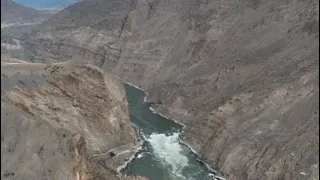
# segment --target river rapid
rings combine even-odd
[[[197,160],[197,156],[186,146],[179,142],[179,135],[183,127],[177,123],[158,114],[154,113],[144,101],[146,95],[145,92],[130,85],[126,84],[125,86],[127,94],[127,100],[129,104],[130,116],[131,121],[140,129],[140,135],[144,141],[142,150],[137,153],[135,158],[122,172],[126,175],[131,175],[135,174],[147,177],[151,180],[216,180],[215,175],[200,162]]]

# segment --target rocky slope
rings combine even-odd
[[[139,144],[136,132],[129,120],[127,104],[123,84],[118,79],[104,73],[96,67],[85,63],[71,62],[48,65],[36,63],[2,63],[1,68],[1,174],[2,179],[60,179],[87,180],[91,179],[104,180],[133,180],[144,179],[141,177],[122,177],[116,169],[136,153]]]
[[[38,10],[31,8],[25,7],[11,0],[1,0],[1,28],[14,25],[38,23],[47,19],[53,15],[55,13],[59,11],[57,10]]]
[[[188,126],[183,133],[183,139],[199,152],[202,159],[229,179],[245,180],[262,179],[319,180],[319,150],[319,100],[319,2],[314,0],[299,1],[287,0],[258,1],[254,0],[229,1],[205,0],[148,1],[140,0],[113,1],[93,0],[78,3],[64,10],[48,21],[25,33],[21,40],[20,51],[1,48],[5,52],[18,59],[25,59],[35,62],[55,62],[73,59],[86,59],[98,66],[146,89],[150,95],[149,100],[153,102],[157,111],[175,118]]]

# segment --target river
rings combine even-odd
[[[179,136],[182,126],[169,119],[152,112],[149,107],[144,101],[145,93],[141,90],[127,84],[126,85],[127,99],[129,104],[130,114],[130,118],[133,123],[138,126],[140,130],[140,134],[144,140],[143,149],[137,154],[135,159],[123,170],[123,174],[130,175],[135,174],[147,177],[151,180],[214,180],[214,174],[210,171],[202,164],[197,160],[197,156],[186,146],[180,143],[179,142]]]

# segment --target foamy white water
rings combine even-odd
[[[171,174],[174,179],[175,175],[177,178],[182,176],[182,170],[189,165],[189,161],[187,157],[183,153],[183,149],[180,143],[179,142],[179,133],[173,133],[172,135],[158,134],[152,134],[146,139],[151,145],[154,152],[154,153],[159,160],[162,161],[165,166],[169,166],[172,172]]]
[[[138,174],[147,177],[152,180],[216,180],[214,173],[207,168],[197,160],[196,152],[195,152],[190,149],[182,142],[180,142],[179,135],[183,127],[184,126],[171,120],[157,113],[145,103],[146,99],[146,94],[141,89],[139,90],[130,85],[126,85],[127,99],[129,103],[130,113],[130,119],[140,130],[139,132],[145,142],[142,149],[136,157],[123,172],[128,175]]]
[[[144,152],[139,154],[138,154],[136,158],[138,159],[143,157],[148,154],[152,154],[148,152]]]

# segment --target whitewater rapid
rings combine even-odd
[[[181,178],[183,177],[182,172],[184,168],[184,167],[188,166],[189,161],[187,157],[186,156],[187,152],[183,150],[183,149],[179,142],[179,133],[174,133],[173,135],[159,134],[152,134],[148,137],[146,139],[151,145],[154,153],[158,160],[164,164],[169,168],[170,175],[172,179],[176,179]]]
[[[137,153],[135,159],[122,171],[126,175],[131,175],[136,174],[147,177],[151,180],[213,180],[217,179],[213,171],[212,171],[198,161],[197,156],[188,146],[181,143],[179,137],[181,131],[183,126],[167,118],[155,113],[145,102],[145,93],[141,90],[129,85],[126,85],[127,99],[129,103],[130,115],[130,119],[135,125],[139,127],[141,136],[144,141],[142,150]]]

